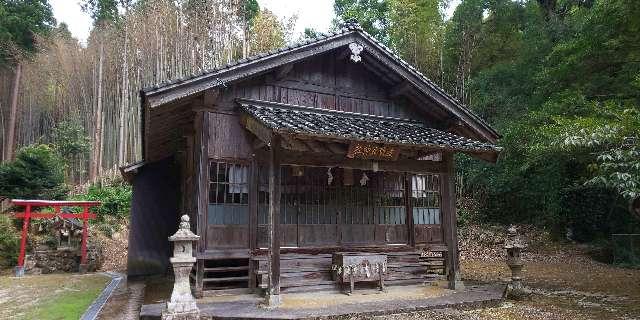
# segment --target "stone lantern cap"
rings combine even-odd
[[[182,215],[180,225],[179,223],[179,228],[176,233],[168,238],[168,240],[173,242],[180,241],[194,241],[199,239],[200,237],[192,232],[190,229],[190,220],[189,216],[185,214],[186,215]]]
[[[516,226],[511,225],[507,231],[507,236],[505,240],[504,248],[507,249],[523,249],[527,247],[527,245],[521,238],[517,231],[517,230]]]

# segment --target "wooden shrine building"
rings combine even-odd
[[[423,263],[425,251],[433,250],[442,252],[449,284],[454,286],[458,267],[453,154],[459,151],[490,162],[496,161],[499,151],[495,144],[499,136],[490,126],[356,25],[350,24],[337,32],[236,62],[199,75],[141,90],[144,161],[122,168],[123,175],[134,185],[128,263],[130,276],[167,272],[170,248],[167,237],[175,231],[181,213],[190,214],[194,231],[201,236],[196,248],[197,262],[193,279],[197,293],[206,294],[220,290],[244,291],[263,287],[271,297],[286,292],[337,288],[332,276],[332,255],[337,252],[382,254],[388,261],[384,278],[386,285],[421,283],[430,279],[428,264]]]

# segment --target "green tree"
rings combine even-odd
[[[53,200],[63,199],[66,195],[68,189],[64,182],[64,162],[58,154],[48,145],[41,144],[28,146],[19,150],[14,161],[0,165],[0,193],[3,197],[12,198],[40,199]]]
[[[45,36],[55,25],[55,21],[50,6],[46,0],[6,0],[0,2],[0,64],[13,63],[37,51],[37,42],[36,38],[40,35]]]
[[[243,31],[243,58],[245,58],[249,55],[250,49],[250,31],[255,19],[260,12],[260,8],[257,0],[244,0],[241,7]]]
[[[74,177],[69,169],[72,167],[77,167],[84,157],[88,156],[91,150],[91,142],[90,138],[86,133],[84,128],[78,121],[64,121],[57,124],[52,131],[50,139],[54,149],[61,157],[65,162],[65,173],[68,182],[75,182],[80,177]]]
[[[319,34],[319,32],[313,28],[312,28],[306,27],[303,32],[302,39],[307,39],[309,40],[317,38]]]
[[[637,193],[636,147],[623,147],[623,137],[637,137],[639,123],[630,120],[638,117],[638,81],[640,72],[638,39],[640,18],[639,3],[629,0],[595,1],[588,5],[580,1],[559,1],[549,7],[541,6],[539,1],[496,1],[466,0],[461,3],[447,27],[445,46],[445,69],[458,70],[466,36],[476,34],[471,53],[467,58],[468,67],[462,87],[472,108],[496,126],[503,135],[500,143],[505,150],[494,167],[461,159],[460,167],[467,177],[466,181],[483,190],[487,200],[483,213],[484,219],[509,223],[519,221],[554,227],[561,234],[566,226],[572,228],[580,240],[590,240],[614,232],[633,232],[640,228],[637,223],[629,222],[623,195],[629,197]]]
[[[93,20],[95,25],[106,22],[111,21],[116,21],[119,17],[118,8],[119,0],[84,0],[81,4],[82,10],[86,12],[90,15]]]
[[[284,46],[290,36],[296,17],[294,17],[287,21],[280,21],[277,16],[267,9],[263,9],[254,19],[251,29],[251,38],[250,40],[252,52],[258,53],[267,51]]]
[[[391,46],[406,60],[423,72],[431,79],[442,82],[441,57],[442,51],[442,40],[444,25],[443,9],[447,1],[441,0],[389,0],[389,33]]]
[[[349,21],[357,21],[362,27],[362,28],[378,40],[384,43],[389,43],[388,29],[389,25],[389,4],[387,0],[334,0],[334,9],[336,14],[336,18],[333,23],[335,28]]]
[[[0,2],[0,67],[7,64],[15,66],[14,79],[10,107],[9,122],[7,126],[6,138],[3,144],[3,161],[10,161],[13,157],[14,151],[16,123],[18,115],[18,99],[22,70],[21,60],[29,57],[37,51],[37,37],[47,35],[55,23],[50,6],[46,0],[5,0]]]

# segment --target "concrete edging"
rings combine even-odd
[[[114,291],[125,277],[122,274],[114,272],[105,272],[101,274],[103,274],[111,277],[111,282],[107,285],[96,299],[91,304],[80,318],[82,320],[92,320],[96,319],[98,315]]]

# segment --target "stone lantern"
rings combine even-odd
[[[524,265],[521,256],[522,251],[527,247],[518,234],[515,226],[511,226],[507,231],[507,236],[504,247],[507,252],[507,264],[511,271],[511,281],[507,287],[506,292],[507,297],[520,297],[526,293],[522,283],[521,271]]]
[[[162,312],[162,320],[184,320],[199,319],[200,313],[190,287],[189,276],[196,260],[192,252],[192,243],[200,238],[190,230],[189,215],[183,215],[177,232],[168,238],[173,244],[174,249],[173,256],[170,260],[174,271],[174,285],[170,300],[166,305],[166,307]]]

